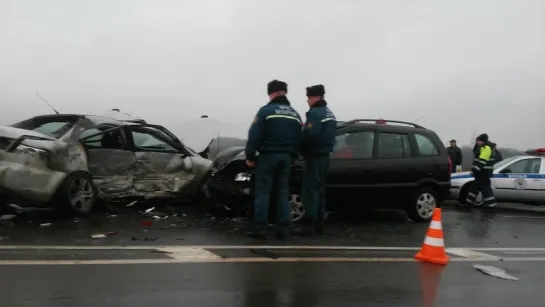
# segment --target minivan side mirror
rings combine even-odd
[[[502,170],[498,173],[502,174],[506,174],[511,173],[513,172],[508,168],[506,168]]]

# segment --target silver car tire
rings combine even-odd
[[[78,172],[70,175],[66,178],[60,190],[59,199],[64,208],[70,211],[76,215],[87,215],[93,210],[98,200],[98,193],[92,181],[92,177],[86,173],[82,172]]]

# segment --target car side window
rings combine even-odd
[[[409,138],[407,134],[389,133],[379,133],[378,158],[380,159],[403,158],[412,156],[411,148],[410,147]]]
[[[527,159],[518,161],[506,167],[506,169],[510,169],[510,173],[538,173],[540,172],[541,164],[541,158],[537,158],[533,159]]]
[[[138,129],[133,129],[131,132],[134,144],[135,150],[147,151],[168,152],[177,152],[178,150],[163,140],[164,134],[160,134],[153,130],[142,128]]]
[[[88,149],[115,149],[120,150],[125,149],[125,140],[121,133],[121,129],[116,129],[111,131],[103,132],[113,128],[112,126],[107,126],[103,127],[92,128],[81,132],[79,138],[80,140],[95,134],[102,133],[81,141]]]
[[[332,159],[371,159],[373,154],[374,135],[374,131],[362,131],[360,132],[350,132],[336,136],[335,140],[335,144],[332,155]]]
[[[420,134],[415,134],[415,137],[417,145],[419,150],[420,156],[435,156],[439,155],[439,150],[434,142],[428,137],[424,135]]]

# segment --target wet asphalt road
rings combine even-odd
[[[0,244],[5,245],[191,245],[231,245],[250,244],[254,242],[245,236],[249,223],[243,219],[210,216],[191,206],[158,207],[147,216],[138,212],[151,208],[152,204],[143,204],[138,207],[127,208],[122,206],[110,207],[110,213],[98,212],[89,217],[78,219],[60,217],[56,212],[48,213],[41,212],[24,214],[9,221],[0,221]],[[545,213],[501,211],[491,212],[479,210],[468,212],[445,208],[443,216],[443,225],[447,247],[539,247],[545,245],[541,235],[545,229]],[[294,236],[287,243],[297,245],[341,245],[364,246],[421,246],[428,225],[424,223],[414,223],[409,221],[404,213],[399,211],[375,211],[355,222],[346,221],[343,217],[333,217],[326,230],[326,235],[318,238],[309,238]],[[90,235],[114,232],[107,239],[91,239]],[[154,215],[165,219],[154,220]],[[271,239],[267,244],[278,244]],[[45,223],[52,225],[40,226]]]
[[[244,237],[248,223],[242,220],[208,216],[193,207],[157,207],[153,212],[164,219],[155,220],[152,215],[137,213],[152,206],[143,204],[140,208],[114,207],[110,213],[100,212],[83,219],[60,218],[54,213],[33,213],[21,215],[0,225],[0,245],[11,248],[0,249],[1,306],[154,306],[291,306],[434,306],[425,304],[433,301],[436,306],[543,306],[542,294],[545,289],[545,244],[541,235],[545,230],[545,215],[538,213],[521,213],[506,211],[489,212],[477,210],[466,212],[444,209],[443,224],[447,248],[471,248],[497,259],[464,259],[455,253],[451,255],[451,262],[446,268],[409,261],[422,243],[428,225],[409,222],[403,213],[392,211],[374,212],[356,224],[339,217],[332,219],[324,236],[317,238],[294,236],[286,242],[271,240],[256,242]],[[500,267],[521,280],[509,281],[486,275],[471,268],[476,263]],[[228,249],[216,245],[296,245],[293,249],[256,248]],[[307,250],[296,246],[330,246],[367,247],[371,250]],[[90,234],[113,232],[106,239],[90,239]],[[51,249],[17,249],[27,245],[48,245]],[[190,251],[196,245],[212,246]],[[60,246],[73,246],[68,249],[53,249]],[[542,248],[536,251],[526,250],[521,248]],[[75,265],[59,265],[62,261]],[[41,223],[52,223],[42,228]],[[383,249],[373,247],[392,247]]]
[[[472,270],[469,264],[457,263],[451,264],[443,269],[416,263],[277,263],[197,264],[77,266],[17,266],[0,268],[2,306],[18,307],[27,306],[76,306],[80,307],[101,306],[107,307],[188,306],[261,307],[274,306],[282,307],[379,306],[432,306],[451,307],[468,306],[523,307],[543,306],[542,302],[544,264],[512,263],[505,265],[519,277],[521,281],[509,281],[493,278]],[[425,301],[434,301],[436,305],[426,305]]]

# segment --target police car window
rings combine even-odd
[[[510,170],[510,173],[539,173],[541,166],[541,158],[537,158],[533,159],[527,159],[518,161],[506,167]]]
[[[433,141],[426,136],[425,136],[421,134],[415,134],[415,137],[417,145],[419,150],[420,156],[435,156],[439,154],[439,151],[437,147]]]
[[[404,134],[390,133],[379,133],[378,156],[379,159],[399,158],[408,157],[412,156],[408,135]]]
[[[368,131],[362,132],[355,132],[342,134],[336,136],[334,149],[332,154],[332,158],[337,159],[371,159],[372,157],[374,140],[374,132]]]

